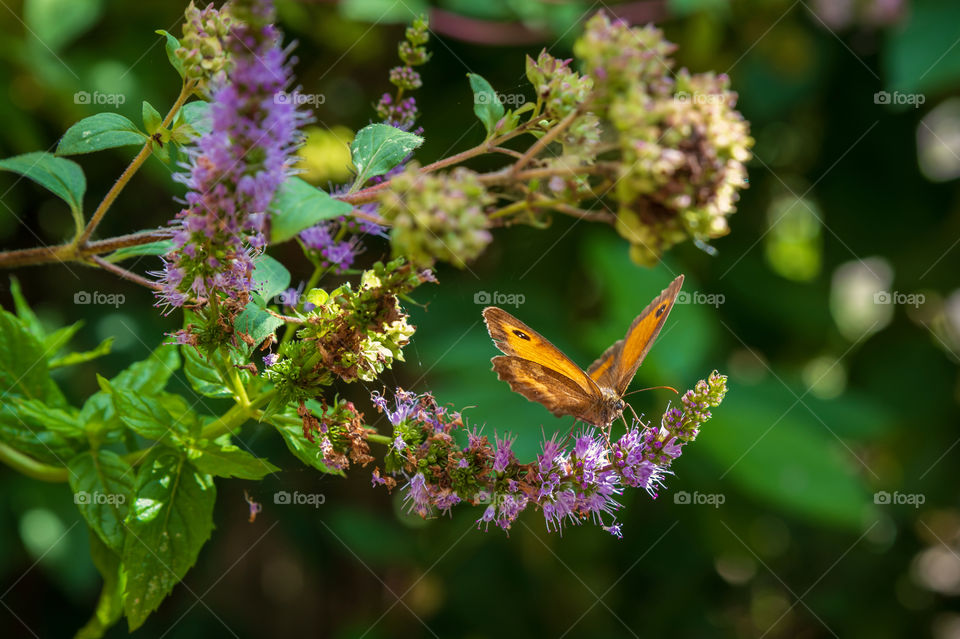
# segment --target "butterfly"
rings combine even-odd
[[[598,427],[607,427],[622,415],[625,405],[622,398],[640,365],[652,346],[676,300],[684,278],[681,274],[635,318],[625,337],[608,348],[585,372],[556,347],[534,330],[507,312],[497,307],[487,307],[482,312],[488,331],[496,346],[504,355],[492,358],[493,368],[499,379],[507,382],[512,390],[531,400],[542,404],[556,416],[571,415],[578,419]]]

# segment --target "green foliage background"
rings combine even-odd
[[[526,513],[510,534],[476,532],[477,510],[458,508],[451,519],[426,522],[401,514],[398,498],[370,488],[368,471],[354,470],[347,478],[325,477],[299,463],[267,427],[248,426],[246,444],[284,470],[261,481],[219,480],[214,532],[197,565],[137,635],[147,637],[310,635],[338,637],[439,636],[795,636],[894,637],[957,632],[960,576],[957,458],[959,330],[944,311],[960,262],[957,182],[932,183],[918,170],[917,139],[922,116],[958,90],[960,6],[947,0],[911,2],[906,18],[893,27],[828,29],[803,1],[677,1],[630,5],[656,18],[679,48],[677,60],[694,71],[729,71],[757,143],[749,186],[714,258],[687,244],[671,251],[660,267],[647,271],[629,264],[626,244],[611,229],[561,218],[545,231],[525,227],[497,230],[492,248],[466,271],[439,270],[440,286],[420,288],[412,315],[419,329],[403,364],[388,375],[397,384],[464,407],[472,424],[519,434],[517,452],[529,459],[545,432],[570,427],[498,383],[487,362],[494,353],[473,298],[482,291],[525,296],[516,313],[584,365],[610,344],[675,273],[686,273],[685,291],[724,296],[722,305],[678,305],[633,387],[668,384],[684,389],[716,367],[730,375],[730,393],[695,445],[686,449],[660,500],[627,494],[622,542],[588,525],[547,536],[540,516]],[[68,126],[95,109],[73,101],[75,91],[125,94],[117,111],[137,122],[142,99],[165,109],[179,88],[154,29],[179,33],[179,3],[31,0],[0,11],[0,158],[51,147]],[[1,468],[0,484],[0,635],[66,636],[87,620],[100,588],[83,527],[66,486],[42,484]],[[415,157],[429,162],[482,141],[466,73],[479,73],[503,94],[526,92],[522,55],[544,47],[567,54],[586,4],[446,0],[442,9],[485,20],[522,20],[536,32],[520,46],[488,46],[436,34],[419,97],[426,142]],[[367,125],[391,65],[412,3],[352,0],[343,5],[282,3],[282,28],[299,42],[297,74],[305,92],[327,97],[315,113],[318,127]],[[33,307],[47,323],[86,320],[75,342],[82,351],[113,335],[112,355],[59,372],[58,382],[74,402],[98,390],[95,372],[110,377],[157,346],[180,318],[158,316],[149,293],[99,271],[50,264],[16,273]],[[837,267],[876,256],[893,268],[892,290],[926,295],[920,307],[894,306],[890,324],[860,340],[839,330],[832,285]],[[5,249],[55,243],[70,234],[72,220],[60,201],[34,185],[0,173],[0,242]],[[168,168],[152,158],[99,229],[101,237],[164,224],[176,210]],[[88,175],[88,198],[95,202],[123,169],[130,155],[121,149],[79,159]],[[923,92],[927,102],[918,109],[875,104],[875,91]],[[78,290],[124,294],[126,303],[116,308],[73,304]],[[319,508],[273,504],[277,490],[325,495]],[[720,508],[674,503],[677,491],[724,494]],[[873,504],[877,490],[924,495],[923,506]],[[293,245],[270,251],[302,280],[310,270]],[[658,390],[632,397],[637,412],[661,412],[670,395]],[[373,416],[364,387],[340,388]],[[249,524],[245,489],[264,511]],[[388,246],[372,242],[363,260],[379,258]],[[168,388],[192,397],[181,376]],[[224,407],[204,398],[212,414]],[[156,265],[146,257],[136,270]]]

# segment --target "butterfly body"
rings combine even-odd
[[[528,399],[542,404],[556,416],[568,415],[597,426],[607,426],[620,417],[625,407],[622,397],[664,323],[675,301],[683,280],[682,274],[674,280],[634,321],[624,338],[611,346],[585,372],[541,335],[506,311],[496,307],[485,307],[483,314],[490,336],[504,355],[492,358],[493,368],[501,380],[508,382],[511,388]]]

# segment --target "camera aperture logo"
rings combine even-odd
[[[118,293],[107,294],[96,291],[91,292],[85,291],[78,291],[74,296],[74,303],[78,305],[111,305],[116,308],[125,303],[125,295]]]
[[[892,493],[885,491],[879,491],[874,494],[874,503],[878,505],[909,505],[918,508],[925,503],[925,495],[921,493],[902,493],[896,490]]]
[[[903,306],[911,306],[917,308],[925,303],[925,295],[921,293],[904,293],[897,291],[876,291],[873,297],[874,304],[881,305],[887,305],[891,304]]]
[[[686,491],[679,491],[674,494],[674,503],[681,505],[709,505],[718,508],[725,503],[725,495],[721,493],[701,493],[695,490],[692,494]]]
[[[287,491],[279,491],[274,494],[274,503],[280,505],[308,505],[317,508],[325,503],[325,495],[321,493],[302,493],[298,491],[291,493]]]
[[[77,505],[123,505],[126,501],[126,495],[119,493],[102,493],[98,491],[91,492],[85,491],[79,491],[74,494],[74,503]]]
[[[502,293],[498,291],[491,292],[485,291],[478,291],[474,296],[474,303],[478,305],[491,305],[519,307],[525,303],[525,295],[518,293]]]
[[[676,304],[685,304],[708,305],[717,308],[725,303],[725,295],[718,293],[705,293],[698,291],[680,291],[676,298]]]

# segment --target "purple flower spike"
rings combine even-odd
[[[188,153],[187,172],[176,177],[188,187],[183,207],[174,220],[174,248],[164,259],[164,269],[157,273],[161,287],[157,294],[159,307],[180,307],[190,298],[209,298],[214,295],[241,300],[246,299],[252,288],[253,258],[265,247],[265,215],[274,194],[290,173],[294,160],[293,153],[299,140],[298,127],[306,118],[289,99],[277,99],[292,83],[287,52],[280,48],[280,32],[272,25],[273,5],[269,0],[252,0],[244,5],[247,22],[234,21],[222,44],[230,58],[227,67],[210,81],[211,130],[200,137]]]

